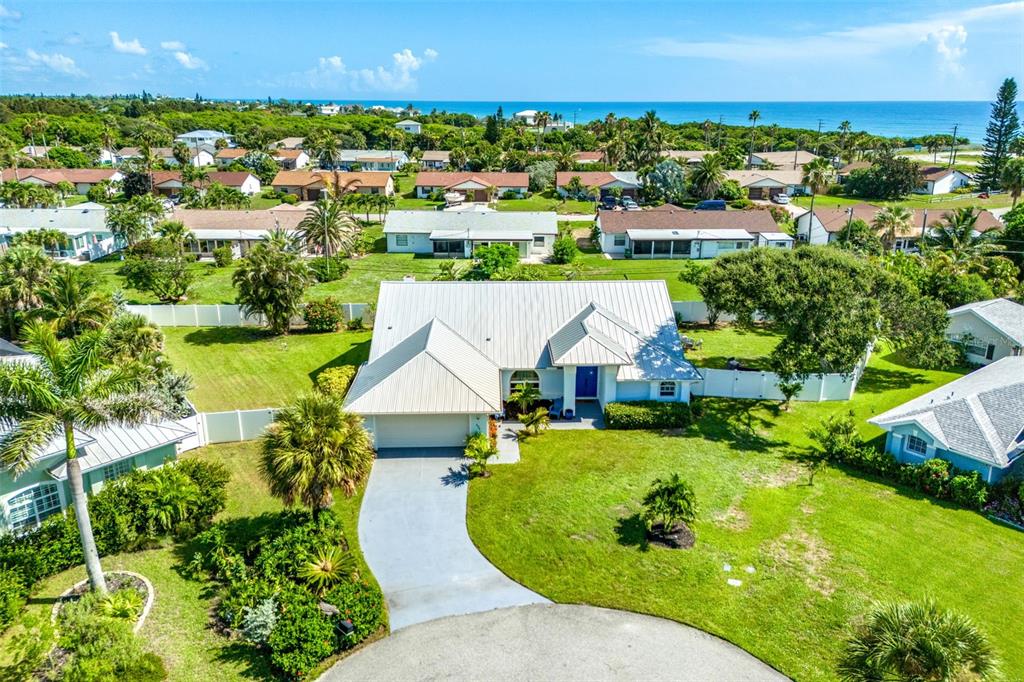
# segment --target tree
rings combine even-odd
[[[496,243],[488,246],[478,247],[473,254],[475,262],[470,274],[472,278],[481,280],[490,279],[503,270],[514,268],[519,263],[519,250],[510,244]]]
[[[90,331],[71,339],[59,340],[50,324],[38,321],[28,326],[26,349],[38,356],[38,364],[0,362],[0,421],[9,429],[0,441],[0,460],[17,477],[34,467],[36,458],[49,449],[54,439],[61,438],[64,444],[62,459],[65,464],[88,577],[93,591],[106,593],[106,584],[93,534],[76,442],[78,429],[94,429],[112,425],[133,426],[168,416],[169,408],[147,382],[147,371],[136,362],[110,363],[101,352],[107,340],[103,330]]]
[[[186,166],[191,165],[192,159],[192,154],[187,145],[183,142],[176,142],[173,146],[172,151],[172,155],[176,162],[181,166]]]
[[[86,330],[101,329],[109,320],[113,312],[113,303],[109,295],[99,291],[97,280],[86,271],[76,266],[64,265],[56,270],[47,286],[39,292],[40,307],[32,313],[39,318],[51,322],[58,334],[65,337],[74,337]]]
[[[963,207],[948,211],[940,222],[927,232],[922,242],[924,247],[942,251],[951,257],[955,265],[965,266],[1002,249],[996,241],[997,231],[977,232],[977,222],[981,211],[973,207]]]
[[[343,410],[341,400],[335,396],[320,392],[313,392],[300,397],[292,404],[280,410],[262,437],[259,470],[271,493],[289,507],[299,504],[310,509],[315,519],[321,511],[332,507],[334,490],[340,487],[347,498],[353,495],[370,470],[375,455],[361,417]]]
[[[354,218],[345,210],[341,201],[324,195],[310,207],[299,224],[299,235],[308,248],[321,251],[325,256],[330,257],[340,252],[350,252],[360,232],[360,227]],[[359,195],[354,196],[374,196],[376,195]]]
[[[679,523],[690,524],[695,520],[697,508],[696,496],[689,484],[680,477],[678,473],[674,473],[666,479],[656,478],[642,500],[641,517],[649,530],[656,524],[661,524],[664,533],[670,533]]]
[[[524,382],[519,384],[510,394],[507,400],[518,408],[517,414],[522,414],[527,412],[534,403],[541,399],[541,395],[538,389],[532,385]]]
[[[1017,84],[1013,78],[1007,78],[1002,83],[997,94],[996,101],[992,104],[991,113],[984,140],[983,157],[978,169],[978,185],[985,190],[997,188],[1001,186],[1003,168],[1009,158],[1010,148],[1020,132],[1019,120],[1016,112]]]
[[[1000,183],[1001,187],[1010,193],[1012,198],[1012,208],[1016,207],[1021,194],[1024,189],[1024,158],[1015,158],[1007,160],[1004,165],[1000,177]]]
[[[237,301],[246,315],[263,317],[274,334],[288,334],[291,318],[299,313],[303,294],[311,279],[309,268],[292,247],[293,238],[278,231],[254,246],[240,263],[233,275],[233,281],[237,291]]]
[[[949,682],[972,679],[991,679],[996,673],[997,659],[986,635],[966,616],[940,608],[932,599],[919,603],[885,603],[877,606],[848,641],[838,667],[839,677],[849,682],[872,682],[883,680],[918,682],[929,680]]]
[[[878,236],[878,230],[861,219],[852,219],[838,234],[836,245],[862,255],[879,256],[885,251],[882,241]]]
[[[545,407],[541,406],[531,411],[520,414],[520,420],[524,427],[523,432],[535,436],[550,425],[550,419],[549,410]]]
[[[1020,276],[1024,279],[1024,205],[1020,205],[1003,215],[1004,228],[997,238],[997,243],[1005,247],[1006,257],[1014,263],[1021,271]]]
[[[876,153],[871,167],[852,171],[846,183],[846,190],[849,195],[874,199],[893,200],[901,199],[922,185],[920,166],[908,157],[895,155],[890,151],[883,150]]]
[[[483,135],[483,139],[492,144],[497,144],[500,136],[500,132],[498,122],[495,116],[490,115],[485,118],[485,129]]]
[[[145,248],[133,249],[119,272],[125,276],[130,286],[141,291],[150,292],[162,302],[169,303],[176,303],[186,299],[197,276],[191,266],[195,259],[193,255],[186,252],[184,246],[184,238],[172,236],[145,243]]]
[[[751,123],[750,141],[747,165],[752,167],[753,163],[752,159],[753,155],[754,140],[756,125],[761,116],[760,112],[755,109],[748,114],[748,119]]]
[[[690,176],[694,193],[701,199],[713,199],[722,187],[726,180],[726,173],[722,155],[716,153],[705,155],[691,172]]]
[[[541,192],[553,186],[555,182],[557,168],[555,162],[550,160],[541,160],[529,165],[526,170],[529,176],[529,190],[532,192]]]
[[[808,226],[813,222],[815,198],[817,194],[825,190],[831,183],[835,175],[835,171],[831,163],[823,157],[819,157],[804,166],[802,182],[811,189],[811,201],[808,216],[809,214]],[[810,242],[810,227],[808,227],[807,241]]]
[[[40,293],[48,287],[55,263],[51,258],[47,257],[39,246],[23,246],[13,245],[0,256],[0,308],[5,319],[8,339],[17,339],[23,318],[30,311],[38,307]]]
[[[259,178],[262,185],[270,185],[279,170],[278,166],[270,155],[261,151],[250,151],[243,156],[239,161],[240,165],[247,169]]]
[[[889,205],[882,208],[874,217],[873,225],[877,232],[881,232],[881,237],[887,248],[894,249],[898,237],[908,234],[912,228],[913,213],[909,208],[899,205]]]
[[[472,478],[480,477],[484,478],[489,477],[490,473],[487,469],[487,461],[498,454],[497,449],[486,434],[478,432],[468,437],[464,451],[464,457],[471,461],[466,467],[468,475]]]
[[[686,175],[684,169],[675,161],[668,159],[657,164],[645,178],[644,189],[654,198],[671,203],[681,203],[688,198]]]

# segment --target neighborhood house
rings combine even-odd
[[[500,172],[421,172],[416,175],[415,193],[418,198],[427,198],[436,191],[442,190],[446,193],[455,192],[465,196],[465,201],[474,202],[485,202],[493,198],[500,198],[510,193],[521,197],[527,194],[530,176],[526,173]]]
[[[295,195],[302,201],[316,201],[327,187],[335,182],[335,174],[325,171],[321,172],[300,170],[288,171],[283,170],[278,172],[272,182],[273,190]],[[390,173],[361,171],[362,172],[338,172],[337,181],[344,191],[368,194],[382,194],[390,196],[394,194],[394,183]]]
[[[937,167],[925,167],[921,169],[921,175],[924,183],[915,193],[934,195],[939,194],[946,194],[971,184],[971,177],[963,172],[953,168]]]
[[[968,360],[975,364],[989,364],[1008,356],[1021,356],[1024,350],[1024,306],[1004,298],[970,303],[947,311],[949,322],[946,334],[950,340],[964,344]]]
[[[420,166],[422,170],[443,170],[448,168],[450,164],[450,151],[440,150],[429,150],[423,152],[420,161]]]
[[[95,186],[105,181],[118,182],[123,179],[123,175],[118,170],[107,169],[4,169],[0,175],[3,182],[17,181],[51,188],[55,188],[60,182],[69,182],[74,188],[74,192],[79,195],[85,195]]]
[[[248,196],[257,195],[261,190],[261,183],[255,175],[244,171],[212,171],[207,173],[204,183],[192,182],[193,186],[203,192],[213,183],[236,189]],[[172,197],[179,195],[185,185],[180,171],[155,171],[151,173],[153,184],[153,192],[160,195]]]
[[[556,172],[556,185],[559,194],[564,197],[568,195],[566,188],[574,177],[578,177],[587,195],[602,198],[613,194],[617,191],[621,192],[621,196],[626,196],[636,199],[642,184],[636,172],[628,171],[584,171],[580,172],[568,171]]]
[[[169,220],[179,221],[190,231],[192,239],[186,242],[186,248],[201,258],[211,258],[215,248],[230,247],[235,258],[244,257],[252,247],[277,229],[292,233],[299,231],[299,224],[306,213],[300,209],[238,210],[192,209],[176,208]]]
[[[556,212],[501,212],[485,209],[481,210],[439,211],[393,210],[386,215],[384,228],[388,253],[418,253],[450,258],[471,257],[477,247],[500,243],[509,244],[517,249],[521,258],[542,258],[550,255],[558,230]]]
[[[869,225],[873,224],[876,216],[882,207],[865,203],[852,206],[838,207],[816,208],[813,215],[807,210],[795,219],[796,233],[799,239],[807,241],[808,225],[811,225],[810,244],[824,244],[834,242],[854,220],[861,220]],[[928,229],[937,225],[945,219],[947,212],[942,210],[912,209],[912,217],[906,230],[896,235],[895,249],[909,251],[917,248],[918,241]],[[987,210],[980,210],[977,215],[976,231],[980,233],[1002,228],[1002,222]]]
[[[86,261],[102,257],[113,252],[118,248],[113,235],[106,224],[106,209],[102,205],[89,202],[70,207],[62,208],[0,208],[0,244],[9,245],[16,234],[43,229],[52,229],[62,232],[67,239],[55,252],[50,251],[52,256]]]
[[[747,198],[754,200],[768,200],[780,194],[786,194],[790,196],[806,194],[810,194],[810,188],[803,183],[803,170],[758,170],[734,170],[726,171],[726,179],[736,181],[742,189],[746,191]]]

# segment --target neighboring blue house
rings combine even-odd
[[[902,462],[917,463],[936,457],[945,459],[960,469],[978,471],[987,482],[994,483],[1010,473],[1024,471],[1024,377],[1024,356],[1006,357],[867,421],[888,431],[886,449]]]

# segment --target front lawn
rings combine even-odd
[[[264,658],[248,647],[217,633],[211,621],[214,605],[207,581],[184,578],[184,566],[192,557],[188,545],[169,544],[160,548],[105,557],[101,560],[106,570],[129,570],[141,573],[152,581],[155,591],[154,605],[140,633],[147,648],[162,657],[172,682],[205,682],[209,680],[226,680],[277,679]],[[270,495],[257,471],[258,441],[210,446],[186,453],[183,457],[195,457],[224,463],[231,473],[227,506],[218,519],[258,516],[262,513],[281,511],[283,505]],[[357,523],[362,494],[361,488],[355,497],[346,498],[339,491],[335,495],[334,509],[343,522],[347,540],[360,565],[360,574],[369,582],[375,582],[362,557],[358,542]],[[79,567],[58,574],[42,582],[30,601],[29,610],[48,612],[57,596],[74,583],[85,578],[85,568]],[[0,640],[0,666],[9,661],[10,636],[19,630],[16,622]]]
[[[593,215],[595,211],[595,204],[591,201],[582,201],[562,199],[555,190],[548,190],[541,192],[535,192],[530,197],[523,199],[500,199],[496,205],[497,211],[554,211],[561,214],[586,214]]]
[[[728,639],[798,680],[834,680],[836,663],[849,620],[865,613],[875,600],[936,598],[941,604],[970,615],[988,633],[1002,660],[1007,679],[1024,678],[1024,652],[1019,645],[1020,602],[1024,597],[1024,537],[1019,532],[909,490],[832,467],[820,472],[812,487],[794,455],[809,444],[805,429],[825,416],[852,409],[866,437],[881,433],[862,420],[955,378],[955,373],[923,371],[902,365],[898,357],[881,348],[872,359],[853,401],[794,405],[790,412],[779,413],[775,404],[750,401],[704,400],[705,416],[682,436],[665,436],[654,432],[550,431],[523,444],[520,464],[493,468],[493,477],[471,482],[467,517],[471,537],[484,554],[509,576],[557,602],[590,604],[653,614],[687,623]],[[694,549],[672,550],[645,546],[638,502],[654,478],[678,472],[696,489],[699,506]],[[743,581],[738,588],[726,584],[729,577]]]
[[[747,330],[736,326],[724,326],[712,330],[701,324],[681,327],[680,333],[701,342],[701,347],[685,351],[687,359],[699,367],[724,369],[729,358],[736,358],[743,366],[755,369],[767,370],[766,360],[782,337],[768,328],[760,325]]]
[[[854,197],[819,195],[815,198],[815,208],[838,207],[843,207],[865,203],[882,206],[890,204],[899,205],[914,209],[936,209],[941,210],[957,208],[968,206],[987,209],[1009,207],[1013,201],[1008,193],[992,195],[989,199],[979,199],[969,194],[919,195],[911,195],[901,201],[879,201]],[[796,197],[792,200],[794,205],[804,208],[809,208],[811,199],[807,197]]]
[[[300,333],[276,337],[261,329],[233,327],[164,328],[167,355],[175,367],[191,374],[196,386],[190,397],[198,410],[207,412],[284,406],[296,396],[311,389],[316,376],[325,368],[342,365],[358,365],[366,361],[369,352],[370,332],[342,332],[330,334],[312,334]]]

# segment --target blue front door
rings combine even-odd
[[[576,398],[597,398],[597,367],[582,367],[577,367],[576,374]]]

